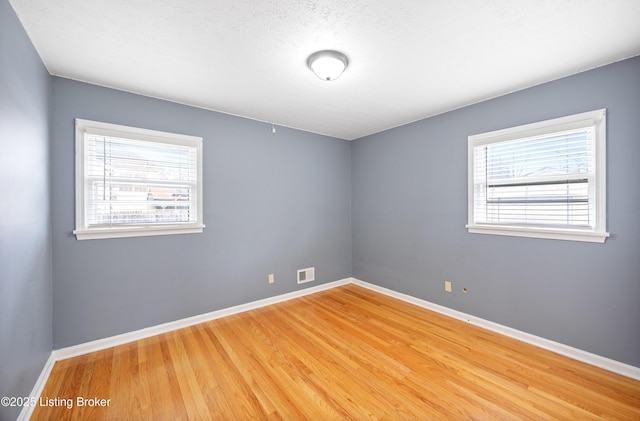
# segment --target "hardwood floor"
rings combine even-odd
[[[40,399],[51,406],[37,406],[31,420],[325,420],[332,419],[507,420],[536,419],[593,420],[597,419],[640,420],[640,382],[599,369],[353,285],[345,286],[82,356],[57,362]],[[104,399],[108,406],[78,406],[78,397]]]

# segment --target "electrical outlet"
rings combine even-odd
[[[275,281],[274,274],[269,274],[268,277],[268,282],[269,284],[273,284]]]
[[[452,292],[452,285],[451,281],[445,281],[445,292]]]

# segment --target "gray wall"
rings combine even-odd
[[[351,229],[350,142],[280,127],[274,136],[268,124],[59,78],[53,78],[52,131],[52,202],[54,301],[54,348],[60,348],[135,330],[344,278],[351,276]],[[74,117],[200,136],[204,137],[204,234],[77,241],[71,233],[74,227]],[[296,269],[316,267],[316,282],[300,285],[296,284]],[[275,273],[276,283],[269,286],[266,280],[269,273]]]
[[[0,208],[0,396],[24,396],[30,393],[51,351],[52,335],[51,249],[49,207],[49,123],[50,77],[8,2],[0,0],[0,148],[0,200],[2,204]],[[22,408],[0,407],[0,420],[14,420]]]
[[[352,144],[353,230],[353,276],[360,279],[603,356],[640,367],[640,164],[640,115],[640,58],[634,58],[518,92],[357,140]],[[608,108],[607,170],[608,229],[612,237],[602,244],[470,234],[465,229],[467,218],[467,139],[470,135],[600,108]],[[444,280],[453,281],[454,293],[444,293]],[[463,286],[469,288],[469,294],[462,293]]]

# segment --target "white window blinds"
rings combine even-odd
[[[202,221],[201,138],[82,120],[76,120],[76,143],[76,235],[81,239],[201,232],[203,227]]]
[[[561,226],[593,227],[595,222],[595,190],[592,186],[595,182],[594,142],[594,126],[581,129],[524,139],[478,146],[474,147],[474,205],[475,223],[508,224],[527,224]]]
[[[155,142],[132,140],[86,133],[87,163],[86,180],[86,216],[88,226],[109,225],[187,223],[194,223],[197,219],[197,156],[196,147]]]
[[[606,231],[606,110],[602,109],[541,122],[475,135],[469,137],[469,232],[478,233],[599,242],[603,242],[608,235]]]

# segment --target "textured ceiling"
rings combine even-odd
[[[640,54],[640,0],[325,0],[10,0],[49,72],[56,75],[336,137],[351,140],[503,94]],[[336,49],[349,56],[350,66],[340,78],[331,82],[320,81],[305,65],[308,55],[321,49]]]

